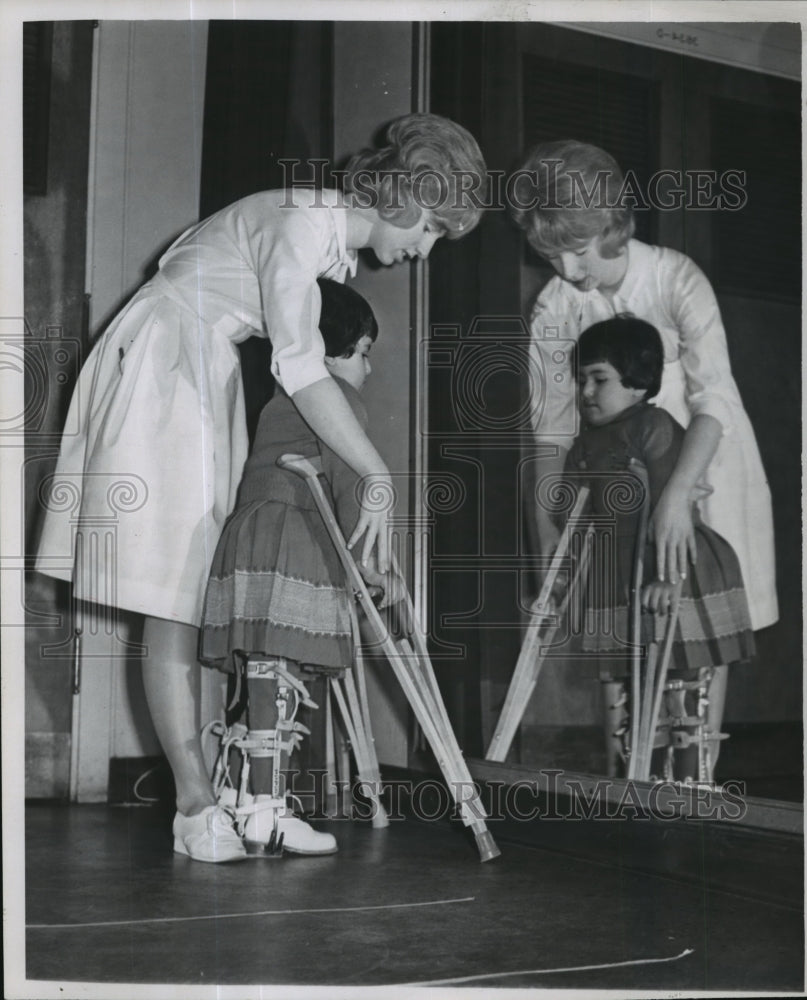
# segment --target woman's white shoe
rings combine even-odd
[[[234,827],[234,817],[232,812],[219,804],[207,806],[200,814],[186,816],[178,812],[173,821],[174,852],[189,856],[194,860],[215,863],[220,863],[246,859],[247,855],[246,849]]]

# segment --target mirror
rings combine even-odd
[[[798,82],[621,40],[544,24],[475,24],[453,31],[435,24],[432,36],[432,110],[459,120],[478,136],[490,168],[506,177],[525,148],[540,140],[573,137],[608,149],[644,192],[660,170],[689,182],[735,170],[743,185],[742,206],[701,208],[693,201],[669,209],[651,198],[635,212],[639,240],[685,252],[705,271],[719,299],[734,377],[757,438],[773,499],[779,619],[756,634],[756,658],[730,668],[723,728],[731,737],[723,742],[715,780],[742,782],[748,795],[794,802],[802,798],[801,510],[798,456],[801,452],[800,185],[801,143]],[[549,372],[531,376],[526,359],[529,308],[552,273],[528,250],[503,208],[507,195],[503,186],[478,231],[452,248],[435,248],[429,274],[429,329],[421,360],[425,375],[426,461],[432,497],[426,592],[433,654],[460,742],[469,755],[485,758],[517,660],[540,565],[528,530],[534,496],[528,473],[536,452],[528,414]],[[602,688],[595,663],[582,657],[572,637],[546,659],[530,698],[520,707],[519,724],[506,760],[511,765],[606,775]]]

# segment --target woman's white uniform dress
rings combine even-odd
[[[558,373],[559,361],[568,354],[561,341],[576,340],[587,326],[627,312],[656,326],[663,340],[665,361],[661,391],[654,401],[685,427],[696,414],[707,414],[718,420],[724,432],[703,480],[711,492],[698,502],[704,522],[729,542],[739,558],[754,630],[770,625],[778,619],[771,497],[755,436],[731,371],[725,332],[714,292],[702,271],[686,256],[670,248],[653,247],[632,239],[628,244],[628,268],[619,289],[610,298],[598,290],[582,291],[558,276],[550,280],[537,299],[531,317],[531,351],[538,370],[544,372],[545,397],[533,407],[535,438],[570,448],[576,424],[575,388],[569,372]]]
[[[321,301],[316,279],[322,276],[342,281],[356,269],[356,254],[346,248],[347,211],[335,191],[283,190],[259,193],[240,200],[186,231],[161,258],[157,275],[138,290],[101,337],[81,371],[71,403],[68,426],[79,426],[79,432],[63,439],[39,545],[38,568],[53,576],[74,581],[75,597],[198,626],[209,568],[222,526],[233,507],[248,447],[238,343],[254,335],[269,337],[273,347],[271,372],[289,395],[328,376],[318,325]],[[114,550],[74,558],[75,539],[86,549],[92,529],[114,520]]]

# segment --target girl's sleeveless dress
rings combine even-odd
[[[356,494],[357,478],[350,468],[317,440],[284,393],[279,393],[262,410],[252,451],[245,467],[236,509],[227,521],[214,554],[203,609],[200,642],[200,661],[228,672],[235,671],[234,653],[284,657],[299,663],[336,668],[350,666],[353,659],[352,631],[343,568],[307,485],[300,477],[277,466],[277,459],[286,452],[321,458],[324,478],[330,486],[331,499],[344,534],[349,537],[359,513]],[[337,380],[361,423],[366,426],[366,412],[355,390],[342,380]]]
[[[602,426],[584,425],[567,457],[566,477],[591,489],[591,511],[595,516],[596,536],[586,588],[582,651],[598,655],[601,677],[621,677],[629,672],[631,659],[630,630],[631,593],[642,495],[633,463],[641,464],[647,471],[651,511],[676,464],[684,434],[684,429],[664,410],[641,401]],[[754,655],[755,646],[746,594],[737,556],[726,540],[702,523],[696,506],[693,513],[697,550],[696,564],[689,563],[683,587],[670,669],[685,671],[748,660]],[[644,584],[656,578],[655,545],[647,542],[644,555]],[[644,614],[642,644],[653,639],[651,614]]]
[[[574,385],[568,361],[570,346],[590,324],[627,312],[655,325],[663,340],[665,361],[661,391],[654,401],[686,428],[694,415],[705,413],[719,420],[724,433],[703,479],[710,492],[699,502],[704,522],[729,541],[739,559],[755,631],[778,620],[771,496],[756,439],[731,371],[724,328],[714,293],[702,271],[686,256],[669,248],[653,247],[632,239],[628,245],[628,268],[621,285],[611,299],[597,290],[582,292],[556,275],[538,296],[531,318],[531,352],[538,386],[531,416],[536,437],[568,449],[577,431],[578,419]]]
[[[346,249],[346,213],[334,191],[267,191],[238,201],[184,233],[161,258],[158,274],[138,291],[103,334],[84,365],[73,394],[67,426],[79,428],[76,434],[63,437],[57,466],[44,499],[46,512],[36,561],[39,571],[73,582],[75,597],[197,626],[210,564],[223,523],[234,505],[248,446],[237,344],[253,335],[268,337],[274,346],[271,373],[290,394],[328,375],[319,328],[320,294],[315,280],[322,275],[340,280],[355,269],[355,255]]]

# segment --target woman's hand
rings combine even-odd
[[[691,514],[693,493],[713,458],[723,432],[722,424],[715,418],[706,414],[695,414],[687,428],[674,471],[663,490],[650,520],[649,538],[655,542],[657,562],[658,579],[674,582],[686,576],[688,555],[694,564],[696,560],[696,545]]]
[[[348,542],[349,548],[364,536],[361,561],[366,562],[375,547],[378,551],[379,567],[388,568],[389,561],[388,520],[392,512],[394,493],[386,465],[370,441],[342,391],[330,375],[294,393],[292,399],[299,412],[320,440],[361,477],[362,489],[361,507],[356,526]]]
[[[655,542],[658,581],[668,582],[673,584],[686,577],[688,558],[695,564],[696,560],[696,543],[691,514],[691,499],[689,490],[679,491],[669,484],[662,493],[650,519],[648,537]]]
[[[380,574],[386,574],[389,569],[389,518],[393,509],[395,496],[392,482],[389,475],[378,475],[365,477],[362,481],[362,494],[359,518],[348,542],[348,548],[352,548],[364,536],[360,560],[362,565],[369,565],[375,548],[376,552],[375,566]]]

